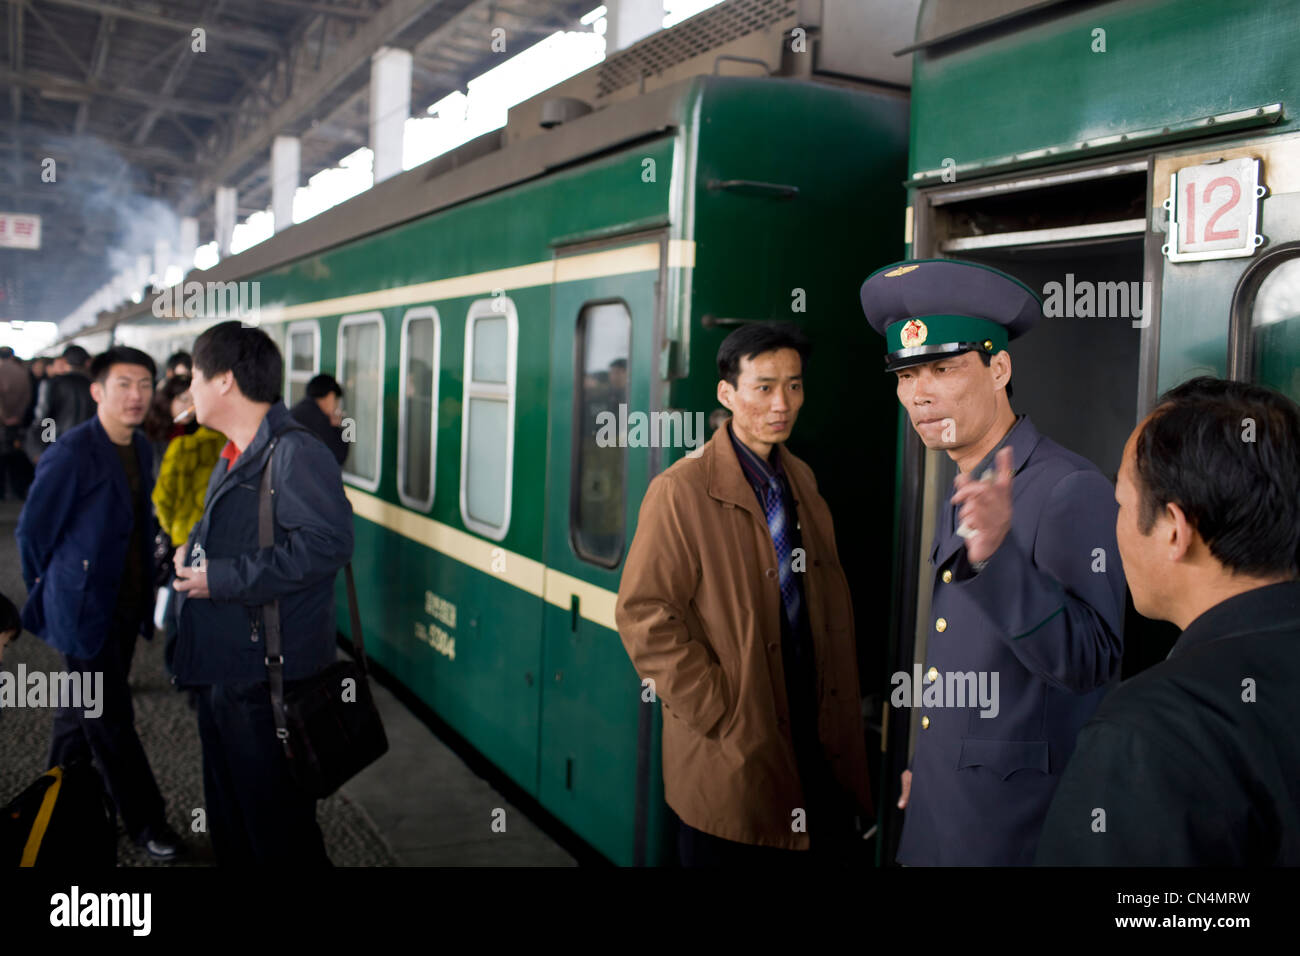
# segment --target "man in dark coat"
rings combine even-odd
[[[907,865],[1026,865],[1032,863],[1040,828],[1078,732],[1120,672],[1125,583],[1114,535],[1114,488],[1092,463],[1039,434],[1027,416],[1016,416],[1010,405],[1011,360],[1005,345],[1041,319],[1041,303],[1028,287],[996,269],[952,260],[923,260],[879,269],[862,287],[862,306],[873,327],[887,338],[886,369],[897,373],[897,396],[926,447],[946,452],[957,464],[956,489],[938,517],[930,558],[933,590],[925,647],[911,674],[895,674],[891,704],[922,710],[912,764],[903,776],[899,806],[907,811],[897,859]]]
[[[55,371],[40,384],[26,443],[26,452],[34,464],[47,448],[74,427],[95,415],[95,402],[92,396],[86,368],[90,358],[85,349],[76,345],[69,345],[54,365]]]
[[[334,584],[336,572],[350,560],[353,545],[352,514],[337,467],[323,443],[296,425],[280,398],[283,366],[279,350],[264,331],[231,320],[206,330],[195,343],[191,393],[198,422],[230,437],[208,483],[204,514],[187,542],[176,551],[179,634],[172,666],[178,683],[198,688],[200,737],[203,751],[205,801],[213,846],[219,864],[328,865],[314,800],[296,787],[276,731],[269,692],[263,608],[277,600],[283,628],[282,668],[287,693],[335,660]],[[259,486],[275,438],[273,473],[274,548],[259,548],[258,521]]]
[[[291,413],[294,419],[317,435],[331,451],[340,466],[345,462],[348,452],[348,443],[343,439],[342,418],[342,405],[343,389],[333,377],[326,374],[319,374],[307,383],[305,397],[293,406]]]
[[[1085,726],[1047,819],[1036,859],[1041,864],[1212,866],[1300,865],[1300,672],[1300,406],[1267,387],[1200,377],[1167,393],[1129,439],[1118,479],[1118,539],[1137,611],[1148,617],[1172,622],[1184,630],[1167,658],[1120,686]]]
[[[180,841],[166,824],[164,802],[135,729],[128,675],[138,634],[152,637],[152,546],[155,528],[149,501],[153,484],[149,441],[137,431],[151,399],[155,367],[148,355],[132,348],[114,347],[96,358],[91,367],[97,413],[88,421],[69,430],[42,456],[16,531],[28,597],[23,609],[23,625],[65,656],[68,672],[103,674],[102,711],[62,706],[55,716],[48,766],[64,765],[94,756],[130,836],[158,860],[175,858]]]

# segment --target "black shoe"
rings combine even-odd
[[[183,845],[181,838],[166,823],[161,825],[149,828],[137,842],[152,859],[166,862],[174,860],[180,855]]]

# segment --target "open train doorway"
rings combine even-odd
[[[1000,269],[1024,282],[1043,296],[1045,319],[1036,330],[1012,344],[1012,408],[1030,416],[1041,433],[1092,461],[1115,484],[1124,446],[1145,405],[1141,399],[1142,330],[1149,327],[1153,282],[1143,279],[1144,243],[1139,236],[1015,247],[968,253],[963,257]],[[1129,595],[1126,606],[1125,647],[1121,673],[1125,679],[1166,657],[1179,632],[1171,625],[1150,621],[1136,614]]]
[[[1038,327],[1012,344],[1012,406],[1018,414],[1028,414],[1040,432],[1091,461],[1114,483],[1127,437],[1154,397],[1158,338],[1159,252],[1163,234],[1148,235],[1150,163],[1146,158],[1037,174],[972,185],[953,184],[919,194],[915,255],[965,259],[998,268],[1025,283],[1043,298],[1045,318]],[[1129,603],[1122,675],[1128,677],[1164,658],[1176,637],[1176,629],[1137,616]],[[923,530],[930,533],[956,469],[947,455],[926,452],[924,458]],[[928,617],[928,596],[918,596],[918,621]],[[922,642],[926,629],[915,632]]]
[[[915,194],[913,258],[957,258],[1000,269],[1025,283],[1043,298],[1045,318],[1035,329],[1009,345],[1013,410],[1029,416],[1039,432],[1092,461],[1113,483],[1127,438],[1154,396],[1158,339],[1159,251],[1161,235],[1148,237],[1149,164],[1142,159],[1091,168],[1056,171],[970,185],[952,183]],[[957,469],[946,453],[928,451],[905,424],[904,497],[900,559],[908,570],[897,597],[905,611],[899,614],[895,648],[897,669],[910,673],[915,662],[925,661],[933,573],[927,561],[936,523],[949,496]],[[1178,634],[1171,625],[1149,621],[1134,613],[1130,597],[1125,622],[1125,653],[1120,675],[1126,678],[1164,658]],[[890,729],[891,770],[905,766],[919,729],[919,708],[911,711],[911,727]],[[896,823],[886,827],[887,839],[898,835]],[[891,808],[898,797],[894,792],[885,805]]]

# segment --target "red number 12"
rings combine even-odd
[[[1214,191],[1221,186],[1227,186],[1230,190],[1230,195],[1227,201],[1216,210],[1209,220],[1203,241],[1231,240],[1239,238],[1241,232],[1237,229],[1220,232],[1215,230],[1215,223],[1241,200],[1241,187],[1234,177],[1222,176],[1209,182],[1204,189],[1202,201],[1208,204]],[[1186,198],[1187,220],[1186,243],[1191,244],[1197,241],[1195,237],[1195,183],[1188,183],[1186,187]]]

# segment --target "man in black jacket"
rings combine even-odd
[[[290,410],[293,418],[318,436],[332,452],[339,465],[343,465],[348,453],[348,443],[343,439],[342,418],[342,405],[343,389],[336,379],[327,374],[319,374],[309,381],[306,387],[306,396]]]
[[[1048,816],[1036,856],[1039,864],[1210,866],[1300,865],[1300,672],[1300,407],[1267,387],[1200,377],[1169,392],[1129,439],[1117,483],[1117,538],[1136,609],[1147,617],[1173,622],[1184,630],[1167,659],[1118,687],[1083,729]]]
[[[34,464],[49,445],[71,429],[94,415],[97,408],[90,390],[90,379],[86,370],[90,357],[84,348],[69,344],[60,357],[67,370],[50,375],[40,384],[32,421],[28,431],[25,450]],[[60,367],[57,359],[53,367]]]
[[[178,638],[172,667],[179,683],[198,688],[205,799],[212,843],[219,864],[329,865],[312,799],[294,784],[275,726],[269,692],[263,608],[277,600],[283,629],[282,659],[286,693],[335,660],[334,579],[350,558],[353,545],[351,508],[328,450],[313,436],[297,427],[280,399],[283,363],[278,349],[264,331],[231,320],[208,329],[195,341],[191,392],[198,421],[230,438],[211,475],[202,519],[176,554]],[[260,549],[258,530],[259,485],[276,438],[272,468],[274,548]]]

